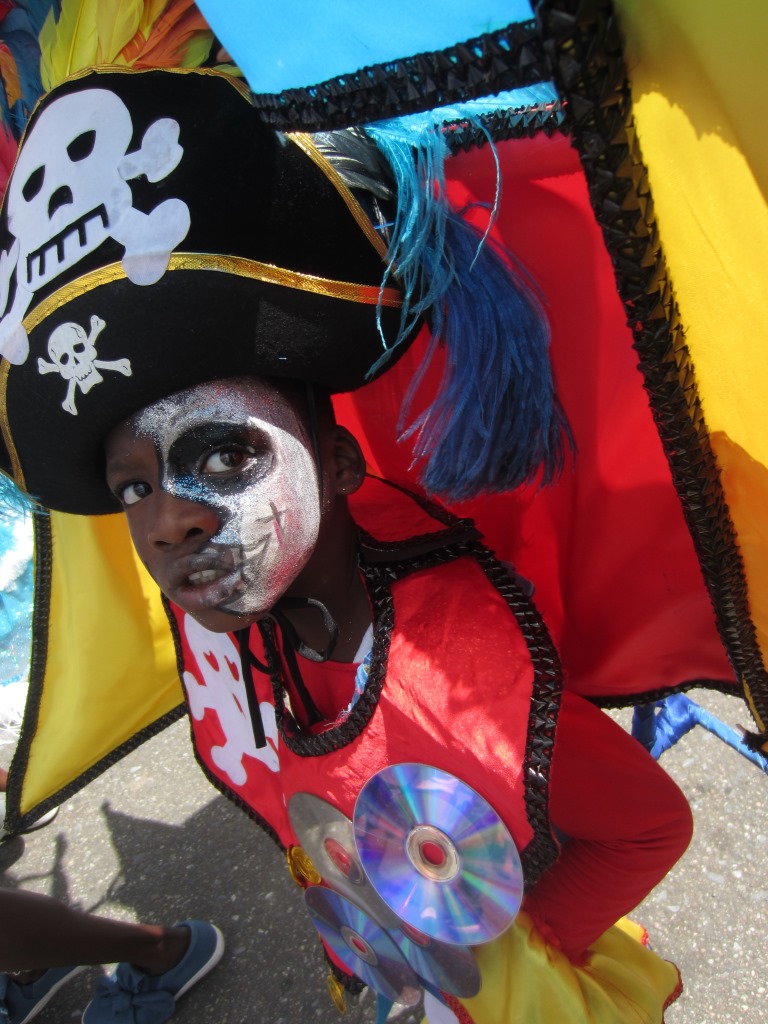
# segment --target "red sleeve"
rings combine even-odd
[[[564,695],[557,728],[550,783],[550,819],[569,838],[563,845],[560,856],[527,897],[525,908],[544,932],[553,933],[566,953],[573,956],[583,952],[598,936],[642,901],[685,851],[692,835],[692,814],[683,793],[640,744],[601,711],[573,694]]]

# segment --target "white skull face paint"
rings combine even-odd
[[[244,616],[257,616],[269,610],[299,574],[313,552],[320,531],[321,505],[317,471],[308,434],[294,409],[278,391],[257,379],[238,379],[202,385],[149,406],[133,419],[134,431],[151,439],[158,456],[163,491],[188,501],[200,503],[216,511],[220,526],[192,555],[184,554],[176,571],[187,611],[214,609]]]

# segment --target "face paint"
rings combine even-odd
[[[150,438],[156,451],[161,487],[170,495],[214,509],[220,525],[215,534],[177,559],[174,579],[176,592],[168,595],[192,613],[213,609],[245,616],[257,616],[269,610],[290,585],[311,556],[317,541],[321,515],[317,472],[307,431],[291,405],[279,392],[257,379],[239,379],[205,384],[160,401],[144,410],[130,421],[135,435]],[[133,491],[129,499],[127,489],[124,501],[130,516]]]

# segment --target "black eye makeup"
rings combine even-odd
[[[235,425],[228,423],[209,422],[189,429],[172,442],[168,455],[168,465],[174,473],[185,476],[204,476],[211,485],[224,484],[227,479],[235,480],[242,475],[247,475],[249,480],[260,479],[268,473],[274,461],[274,448],[269,435],[256,427]]]

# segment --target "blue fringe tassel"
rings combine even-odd
[[[445,200],[443,161],[447,151],[439,129],[412,130],[406,125],[389,123],[366,127],[390,163],[398,185],[398,209],[390,246],[390,261],[383,287],[394,273],[405,296],[398,337],[390,344],[381,336],[386,351],[373,370],[377,369],[424,316],[432,331],[431,356],[437,344],[446,346],[445,370],[437,399],[406,428],[405,435],[416,434],[415,460],[421,464],[421,481],[428,493],[455,502],[485,493],[506,491],[531,482],[549,483],[561,472],[572,438],[556,395],[549,357],[549,326],[533,286]],[[426,366],[413,383],[403,406],[406,417]]]
[[[452,281],[433,320],[433,344],[444,342],[446,351],[445,368],[437,398],[409,429],[417,433],[416,458],[424,461],[421,480],[426,490],[447,500],[464,500],[483,493],[509,491],[539,478],[542,485],[552,482],[562,470],[570,434],[556,395],[549,358],[549,330],[547,320],[532,290],[516,277],[492,246],[486,243],[478,252],[478,234],[457,215],[446,223],[446,238],[457,264],[468,268]]]
[[[31,497],[19,488],[12,478],[0,471],[0,517],[5,518],[16,517],[43,511],[40,505]]]

